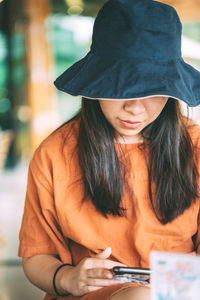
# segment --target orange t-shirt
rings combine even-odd
[[[200,235],[198,231],[199,199],[181,215],[167,225],[162,225],[157,219],[152,209],[148,192],[148,171],[144,152],[138,144],[120,144],[127,162],[126,171],[126,183],[130,186],[123,197],[123,203],[126,210],[126,215],[122,217],[110,215],[108,219],[103,217],[96,209],[90,200],[83,202],[83,186],[76,148],[77,135],[79,126],[77,121],[72,121],[56,131],[45,140],[36,151],[30,164],[26,199],[22,225],[20,233],[19,257],[29,257],[40,254],[57,254],[63,263],[72,263],[76,265],[81,259],[103,250],[110,245],[112,249],[112,259],[130,266],[143,267],[149,267],[149,255],[152,250],[156,250],[187,253],[195,251],[200,252]],[[195,147],[197,158],[200,150],[200,126],[194,125],[188,129]],[[196,245],[194,245],[192,238],[197,233]],[[200,165],[198,161],[198,170]]]

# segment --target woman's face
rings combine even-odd
[[[131,100],[99,100],[100,106],[104,115],[108,121],[113,127],[115,131],[115,136],[118,142],[137,143],[142,141],[141,135],[141,131],[148,125],[154,121],[159,115],[164,107],[169,97],[159,96],[154,97],[150,97]]]

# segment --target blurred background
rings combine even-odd
[[[90,46],[94,18],[102,5],[106,1],[100,0],[0,0],[0,292],[0,300],[18,300],[35,299],[39,300],[43,298],[43,293],[29,283],[23,274],[21,267],[21,260],[17,258],[18,236],[23,210],[26,186],[27,171],[29,162],[34,151],[39,144],[50,132],[73,116],[78,110],[80,106],[80,99],[72,97],[64,93],[58,92],[53,85],[54,79],[68,67],[86,54]],[[182,52],[185,60],[200,70],[200,0],[167,0],[162,2],[172,5],[177,9],[183,25]],[[200,124],[200,108],[190,110],[191,117]]]

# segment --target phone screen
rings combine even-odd
[[[113,278],[119,279],[123,282],[134,282],[139,283],[145,285],[149,284],[150,280],[151,270],[149,269],[142,268],[124,267],[114,267],[112,271],[113,271]]]

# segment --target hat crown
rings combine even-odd
[[[181,40],[182,26],[179,18],[174,8],[168,5],[158,2],[150,0],[109,0],[102,8],[99,12],[94,25],[92,46],[91,47],[91,51],[99,55],[111,55],[119,58],[128,57],[137,57],[163,59],[176,59],[181,57]]]

